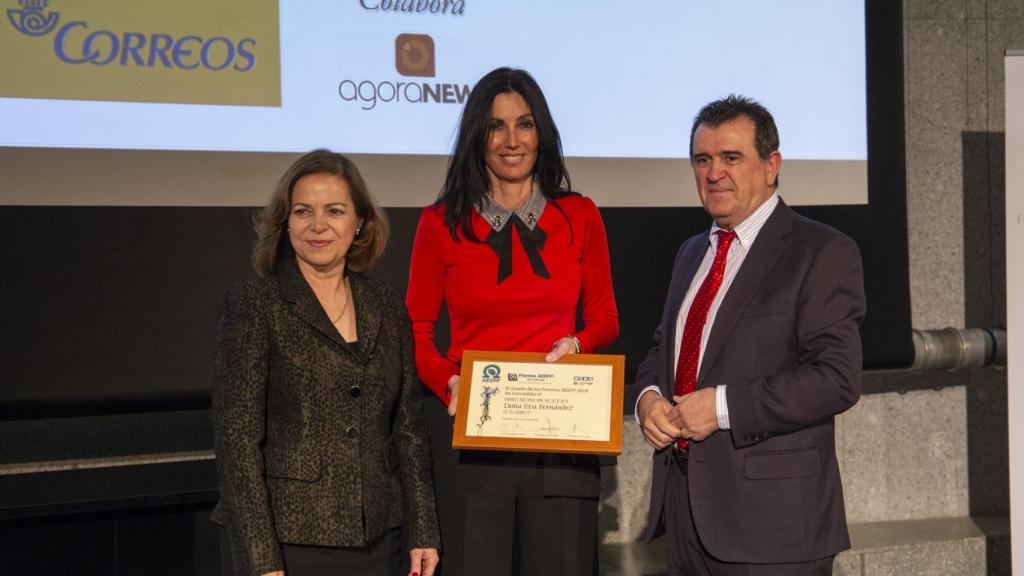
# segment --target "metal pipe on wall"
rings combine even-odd
[[[950,327],[937,330],[913,330],[912,334],[915,356],[910,371],[945,370],[950,371],[969,368],[1006,365],[1006,329],[992,329],[978,328],[960,329]]]

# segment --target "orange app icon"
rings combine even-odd
[[[433,77],[435,73],[435,52],[433,39],[429,35],[404,33],[397,36],[395,42],[395,64],[397,72],[404,76]]]

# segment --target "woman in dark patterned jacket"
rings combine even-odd
[[[318,149],[300,158],[287,170],[257,221],[258,240],[252,260],[259,279],[238,285],[227,294],[220,314],[213,384],[213,413],[221,499],[212,517],[224,526],[221,551],[226,575],[399,574],[432,574],[438,562],[439,541],[429,454],[429,441],[421,406],[421,386],[416,376],[410,327],[400,295],[391,285],[363,275],[384,250],[389,228],[353,163],[340,154]],[[400,549],[403,541],[410,550],[411,566]]]

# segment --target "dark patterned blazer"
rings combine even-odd
[[[276,277],[248,281],[228,291],[220,313],[212,389],[216,455],[221,498],[211,518],[225,526],[229,537],[236,574],[248,576],[283,569],[280,543],[328,546],[362,546],[394,527],[403,526],[410,547],[439,547],[427,428],[421,406],[421,385],[416,375],[411,331],[402,299],[392,285],[354,273],[349,278],[357,317],[358,347],[345,342],[334,327],[292,259],[287,260]]]
[[[707,341],[697,380],[698,389],[725,383],[731,429],[717,431],[704,441],[690,443],[688,482],[693,520],[701,541],[710,554],[725,562],[756,563],[793,563],[823,558],[850,547],[839,470],[835,453],[834,416],[853,406],[860,396],[862,356],[858,326],[865,312],[861,258],[855,242],[835,229],[795,214],[781,200],[760,232],[718,309]],[[638,367],[635,391],[657,384],[663,396],[671,399],[675,368],[673,364],[676,321],[683,298],[707,249],[709,235],[705,232],[687,239],[678,251],[661,323],[648,358]],[[651,503],[645,535],[649,540],[661,530],[669,468],[675,465],[667,451],[654,453]]]

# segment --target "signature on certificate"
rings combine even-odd
[[[549,419],[547,419],[547,426],[541,426],[537,431],[545,433],[553,435],[560,429],[558,427],[553,425]]]

